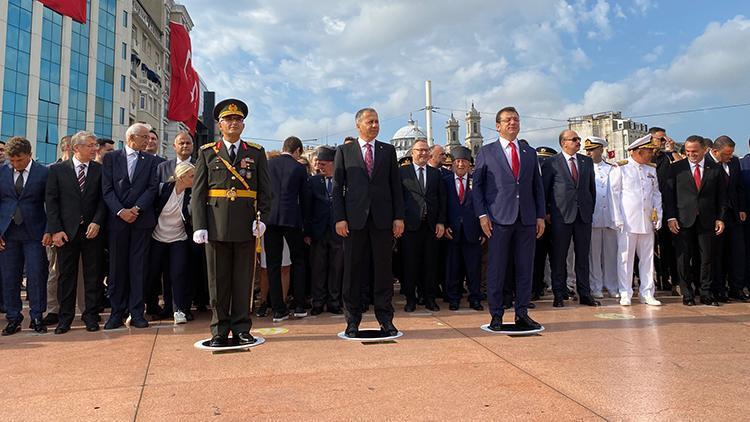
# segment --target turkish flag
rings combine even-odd
[[[83,24],[86,23],[87,14],[86,10],[87,4],[87,0],[38,0],[47,7],[63,15],[71,17],[74,20]]]
[[[168,103],[167,118],[171,120],[182,122],[194,133],[198,118],[200,98],[199,78],[197,73],[192,66],[192,56],[191,43],[188,32],[183,25],[170,21],[170,58],[171,70],[170,95]]]

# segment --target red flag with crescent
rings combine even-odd
[[[85,24],[87,16],[86,10],[87,4],[86,0],[40,0],[40,2],[49,8],[63,15],[71,17],[75,21]]]
[[[170,58],[171,70],[170,93],[167,112],[167,118],[176,121],[183,122],[194,135],[198,117],[200,98],[199,76],[192,66],[192,51],[190,38],[187,30],[182,24],[170,21]]]

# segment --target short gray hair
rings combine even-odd
[[[192,142],[194,142],[192,135],[187,131],[183,130],[181,130],[177,132],[173,139],[173,144],[178,138],[182,137],[186,137]]]
[[[76,145],[84,145],[89,138],[97,139],[95,135],[91,132],[87,131],[79,131],[72,136],[70,144],[71,148]]]
[[[355,123],[358,124],[365,113],[369,112],[377,115],[377,111],[374,108],[368,107],[364,108],[363,108],[358,111],[357,112],[355,116]]]
[[[144,130],[150,132],[152,128],[149,124],[138,122],[137,122],[128,127],[128,128],[125,133],[125,137],[127,141],[131,136],[135,134],[136,131],[140,130]]]

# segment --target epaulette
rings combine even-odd
[[[657,165],[654,163],[647,163],[648,166],[655,168],[657,168]]]
[[[209,143],[205,144],[200,147],[200,150],[205,150],[205,149],[214,147],[218,142],[213,142],[215,143]]]
[[[626,160],[621,160],[617,162],[618,167],[619,166],[623,166],[625,165],[630,161]]]
[[[259,144],[251,142],[246,141],[242,141],[244,142],[250,146],[259,150],[261,150],[263,147]]]

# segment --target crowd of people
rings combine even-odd
[[[681,151],[661,127],[628,144],[628,159],[617,162],[606,161],[607,139],[564,130],[559,134],[559,152],[548,146],[534,148],[518,136],[522,124],[516,108],[506,106],[495,115],[499,139],[482,146],[475,158],[470,149],[460,146],[447,155],[443,147],[415,138],[408,157],[398,161],[392,145],[375,140],[379,132],[378,112],[368,107],[355,114],[358,137],[348,137],[340,147],[319,146],[308,162],[301,139],[287,137],[279,153],[240,139],[248,112],[244,102],[228,98],[213,110],[222,138],[196,149],[189,132],[179,132],[172,141],[176,158],[166,160],[155,154],[159,135],[147,124],[135,123],[126,130],[124,148],[115,151],[113,141],[82,130],[59,141],[60,160],[46,167],[33,160],[30,141],[17,136],[0,143],[0,308],[8,322],[1,335],[12,335],[22,330],[22,288],[24,281],[31,329],[42,334],[52,324],[56,335],[70,331],[78,309],[87,331],[97,331],[107,308],[110,315],[103,328],[149,327],[149,319],[170,319],[179,325],[195,319],[193,313],[211,310],[211,346],[252,343],[250,310],[257,301],[256,316],[276,322],[326,313],[346,314],[346,336],[356,337],[362,316],[372,305],[384,335],[395,335],[393,297],[395,283],[405,299],[404,312],[413,312],[420,306],[436,313],[444,303],[450,311],[459,310],[463,299],[476,312],[489,307],[491,330],[501,330],[505,310],[514,307],[516,328],[540,329],[527,311],[550,290],[553,308],[567,307],[572,299],[585,306],[598,306],[606,295],[629,307],[636,296],[644,305],[660,306],[656,290],[682,296],[682,304],[715,306],[731,300],[750,302],[748,278],[750,179],[750,154],[739,160],[734,154],[735,142],[726,135],[712,140],[696,135],[687,138]]]

